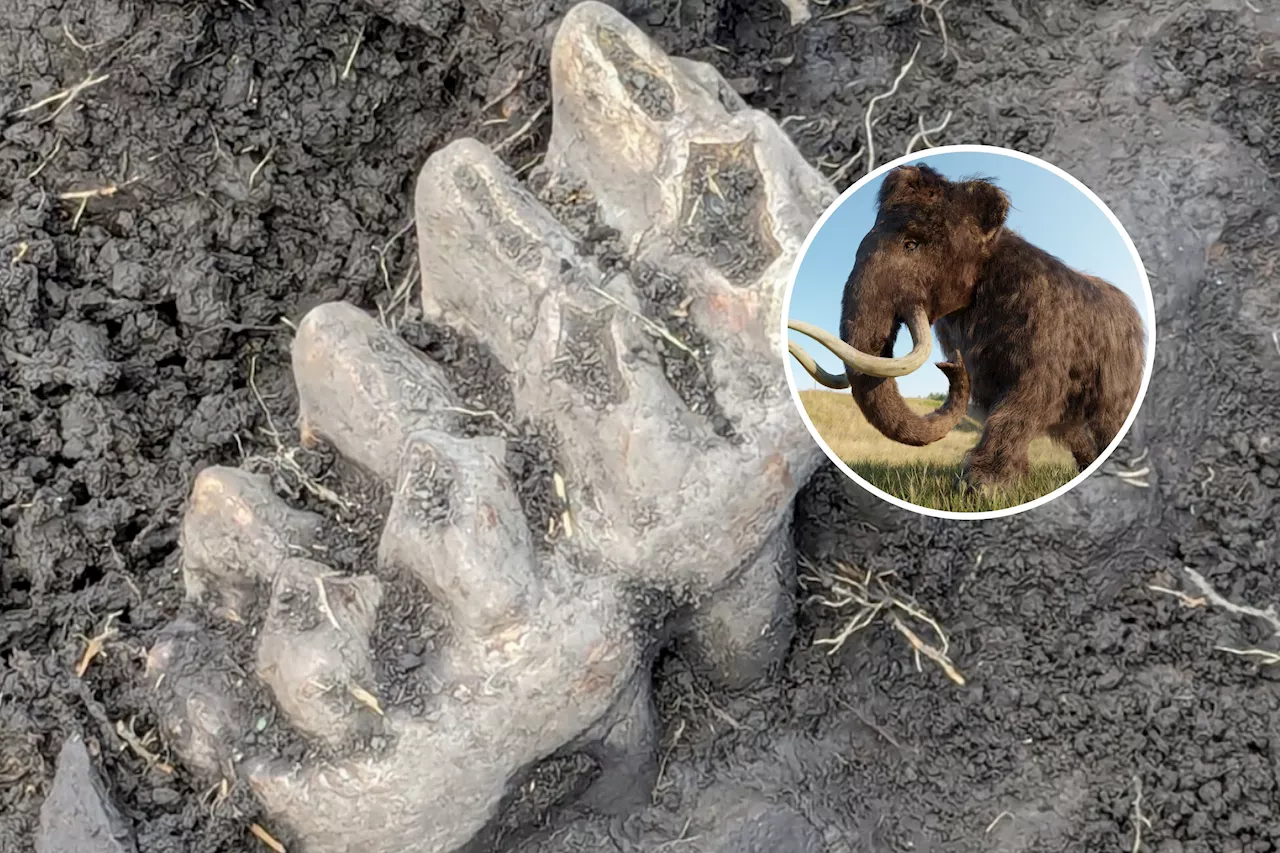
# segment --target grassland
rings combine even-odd
[[[878,488],[915,505],[949,511],[978,512],[1020,505],[1050,492],[1074,478],[1077,470],[1068,451],[1046,438],[1035,439],[1030,448],[1031,471],[1017,484],[994,494],[962,493],[956,486],[964,453],[976,444],[981,434],[981,424],[967,417],[946,438],[925,447],[908,447],[884,437],[865,420],[848,392],[811,390],[800,392],[801,400],[815,427],[831,450],[854,471]],[[922,415],[941,405],[939,400],[908,398],[908,406]]]

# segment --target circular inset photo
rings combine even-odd
[[[805,243],[785,299],[790,388],[809,430],[835,464],[860,485],[897,506],[933,516],[972,519],[999,517],[1033,508],[1067,492],[1101,465],[1130,428],[1147,389],[1154,358],[1154,304],[1142,261],[1119,220],[1089,189],[1059,168],[1018,151],[988,146],[961,145],[936,148],[883,165],[848,189],[821,217]]]

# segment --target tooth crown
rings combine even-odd
[[[657,738],[646,671],[659,626],[679,607],[689,614],[674,628],[689,657],[726,684],[757,678],[789,642],[790,502],[820,458],[787,397],[778,337],[784,279],[808,229],[834,192],[769,119],[745,107],[708,65],[671,60],[616,12],[591,1],[567,14],[552,52],[554,128],[544,170],[547,183],[591,199],[601,224],[616,230],[628,263],[605,272],[572,231],[485,146],[463,139],[435,152],[420,172],[415,203],[425,315],[484,342],[508,373],[517,413],[557,436],[555,488],[562,512],[550,531],[530,530],[507,465],[504,439],[461,436],[466,414],[440,370],[367,313],[344,303],[321,304],[299,322],[292,357],[304,443],[323,443],[382,483],[391,497],[371,573],[352,576],[330,570],[318,542],[325,518],[286,506],[263,476],[232,468],[208,468],[197,477],[182,529],[183,575],[194,616],[174,623],[149,652],[148,671],[169,740],[182,759],[202,775],[246,778],[276,824],[310,851],[447,853],[478,837],[524,770],[557,752],[585,751],[601,768],[586,801],[597,808],[627,809],[647,798]],[[650,297],[668,285],[686,296],[680,308],[699,339],[680,340]],[[254,674],[227,670],[232,625],[252,633],[257,647]],[[268,703],[281,717],[262,738],[245,735],[265,728],[254,703]],[[395,692],[381,675],[392,665],[417,673]],[[442,620],[440,636],[414,650],[398,634],[435,637],[426,622]],[[669,376],[704,383],[702,398]]]

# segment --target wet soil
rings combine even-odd
[[[942,522],[891,511],[824,471],[800,495],[795,535],[803,554],[886,573],[947,631],[961,687],[879,620],[832,654],[812,642],[835,635],[850,615],[805,602],[795,644],[776,683],[729,695],[698,684],[675,656],[657,665],[665,767],[651,807],[622,822],[553,809],[520,850],[652,850],[735,812],[707,786],[731,784],[804,818],[831,851],[1106,851],[1139,849],[1163,852],[1280,851],[1280,670],[1218,649],[1278,648],[1264,624],[1150,587],[1188,592],[1190,567],[1233,603],[1280,606],[1276,502],[1280,484],[1280,99],[1277,13],[1261,2],[990,2],[945,5],[946,42],[933,12],[907,0],[887,0],[853,13],[814,4],[814,20],[792,29],[781,4],[689,1],[625,9],[669,51],[713,63],[751,104],[779,117],[811,161],[836,174],[863,145],[862,112],[922,40],[916,65],[897,96],[876,106],[877,163],[898,155],[918,129],[953,115],[934,141],[1002,144],[1050,159],[1087,183],[1121,217],[1151,272],[1158,316],[1157,366],[1141,416],[1117,456],[1150,468],[1148,489],[1100,473],[1060,501],[1002,522]],[[268,429],[293,422],[287,324],[318,302],[340,298],[402,317],[405,336],[438,361],[466,360],[467,406],[509,415],[482,353],[443,330],[420,329],[399,290],[413,276],[413,236],[405,232],[415,171],[432,150],[462,134],[502,141],[546,101],[548,37],[567,3],[134,2],[130,0],[14,0],[0,26],[0,608],[0,851],[27,850],[65,738],[81,733],[141,851],[236,851],[260,847],[245,830],[255,808],[241,787],[222,803],[180,767],[166,773],[143,681],[144,651],[181,607],[176,524],[197,469],[276,452]],[[527,473],[532,525],[556,512],[545,485],[555,440],[529,439],[516,454]],[[501,149],[511,167],[530,169],[550,127],[545,112],[528,135]],[[76,663],[112,613],[115,632],[79,679]],[[392,656],[410,671],[415,644]],[[69,87],[75,94],[14,114]]]

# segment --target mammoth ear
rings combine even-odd
[[[990,239],[1005,224],[1010,204],[1008,197],[999,187],[987,180],[967,181],[963,188],[970,201],[972,214],[984,236]]]
[[[917,205],[935,203],[941,200],[947,181],[937,172],[925,164],[900,166],[888,171],[879,189],[877,201],[879,207],[903,205]]]

